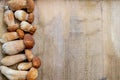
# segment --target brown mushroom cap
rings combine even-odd
[[[29,49],[33,48],[33,47],[35,43],[34,39],[33,39],[32,35],[28,34],[27,33],[24,37],[24,41],[23,39],[25,45],[27,49]]]
[[[34,57],[32,61],[33,67],[38,68],[41,66],[41,61],[39,57]]]
[[[25,34],[24,35],[24,31],[20,29],[17,29],[16,31],[20,39],[23,39]]]
[[[35,4],[34,6],[34,1],[32,0],[26,0],[27,2],[27,7],[26,5],[27,9],[27,12],[31,13],[32,11],[33,13],[34,8]]]
[[[34,20],[34,14],[32,13],[31,12],[28,16],[28,20],[26,20],[30,23],[32,23]]]

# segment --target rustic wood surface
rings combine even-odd
[[[40,57],[42,61],[42,65],[40,69],[39,70],[39,76],[37,80],[120,80],[120,1],[118,0],[107,0],[109,1],[101,0],[89,0],[91,1],[85,0],[64,0],[66,1],[60,0],[35,0],[35,8],[34,12],[35,16],[35,20],[33,24],[37,26],[37,30],[35,34],[34,33],[34,38],[36,43],[33,49],[34,55],[38,56]],[[6,27],[3,21],[3,11],[4,13],[3,6],[7,4],[5,3],[9,0],[0,0],[0,36],[4,33],[6,32]],[[7,80],[4,76],[0,74],[0,80]],[[1,52],[0,57],[1,60],[3,56]]]

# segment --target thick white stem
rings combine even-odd
[[[26,60],[26,58],[25,54],[17,54],[19,55],[8,56],[4,57],[1,61],[2,64],[6,66],[10,66],[20,62]]]
[[[24,50],[25,48],[25,46],[23,40],[15,40],[17,41],[6,42],[6,43],[2,45],[2,49],[5,54],[11,55],[16,54]]]
[[[26,78],[28,71],[20,71],[11,69],[5,66],[0,66],[0,70],[2,74],[6,76],[9,80],[26,80]]]
[[[17,32],[6,32],[8,33],[4,33],[1,38],[0,41],[2,43],[3,43],[14,40],[20,37],[18,36]]]

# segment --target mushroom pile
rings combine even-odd
[[[38,76],[38,69],[41,65],[41,61],[39,57],[34,56],[32,50],[31,50],[34,46],[35,42],[33,37],[32,37],[36,30],[36,28],[32,23],[34,20],[34,13],[33,15],[34,7],[34,1],[32,0],[9,0],[7,4],[8,5],[3,8],[5,8],[4,17],[4,21],[7,26],[7,31],[9,32],[4,33],[0,39],[0,41],[3,45],[2,46],[2,53],[6,55],[1,61],[1,63],[0,70],[3,75],[5,75],[8,80],[36,80]],[[13,69],[9,67],[14,65],[16,65],[14,64],[17,64],[17,69]]]

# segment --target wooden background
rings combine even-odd
[[[35,34],[34,33],[34,38],[36,43],[33,49],[34,55],[38,56],[40,57],[42,61],[42,65],[40,69],[39,70],[39,76],[37,80],[120,80],[120,0],[88,0],[64,0],[66,1],[60,0],[35,0],[35,10],[34,12],[35,16],[35,20],[33,24],[37,26],[37,30]],[[5,31],[6,33],[6,27],[3,22],[3,6],[6,5],[7,0],[0,0],[0,37]],[[0,80],[6,80],[4,76],[0,74]],[[1,60],[3,56],[1,52],[0,57]]]

